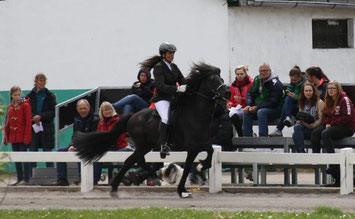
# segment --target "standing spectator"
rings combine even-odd
[[[245,108],[246,104],[247,95],[250,90],[251,86],[252,86],[253,80],[247,73],[248,69],[248,67],[243,65],[240,65],[236,67],[235,72],[236,77],[234,81],[230,86],[231,96],[230,100],[227,103],[227,107],[230,111],[229,115],[230,119],[236,130],[239,137],[243,137],[243,131],[242,127],[243,123],[243,116],[244,112],[243,109]]]
[[[283,95],[283,86],[279,79],[277,75],[271,71],[269,63],[262,63],[259,68],[259,75],[255,77],[253,84],[248,94],[246,102],[246,107],[244,108],[243,125],[243,136],[253,136],[252,123],[253,120],[258,120],[259,132],[259,136],[268,136],[268,120],[279,118],[281,110]]]
[[[85,99],[79,99],[76,105],[76,109],[79,115],[80,116],[74,117],[73,133],[79,131],[85,133],[94,132],[97,130],[97,126],[99,121],[99,117],[95,116],[91,109],[89,102]],[[67,177],[67,163],[57,163],[57,181],[52,184],[58,186],[68,186],[69,184]],[[98,179],[100,179],[102,165],[101,167],[99,163],[94,163],[94,183],[97,183]],[[73,141],[71,141],[68,147],[58,148],[57,152],[65,152],[67,151],[72,152],[76,151],[75,144],[74,146]],[[80,163],[78,163],[78,168],[80,169]],[[80,172],[79,170],[79,176]]]
[[[329,81],[328,77],[326,76],[320,67],[311,66],[313,67],[309,67],[306,71],[306,75],[307,79],[310,83],[313,83],[318,90],[320,98],[323,100],[325,99],[327,85]]]
[[[328,83],[327,90],[325,97],[325,104],[323,116],[322,120],[322,124],[312,132],[311,139],[313,153],[320,153],[321,144],[320,143],[321,139],[323,142],[327,153],[335,153],[333,140],[340,139],[345,137],[349,137],[353,135],[355,131],[355,116],[354,107],[351,101],[343,91],[341,86],[338,81],[333,80]],[[331,186],[340,187],[340,172],[339,165],[329,165],[331,166],[327,169],[327,173],[332,175],[335,179],[335,183],[330,185]]]
[[[306,76],[305,78],[303,71],[302,73],[300,69],[297,65],[291,69],[289,73],[290,81],[289,85],[287,87],[285,100],[283,105],[279,122],[276,127],[274,131],[270,133],[270,136],[283,136],[282,131],[285,125],[289,127],[291,127],[294,123],[294,117],[298,111],[297,103],[299,96],[301,87],[306,80]]]
[[[27,151],[28,146],[31,142],[31,131],[32,127],[31,118],[32,120],[31,111],[31,107],[27,99],[22,97],[22,92],[20,87],[15,86],[10,89],[11,103],[8,105],[5,123],[4,132],[4,137],[3,144],[6,145],[11,142],[13,151]],[[30,164],[26,163],[16,162],[15,164],[17,175],[17,181],[13,185],[27,185],[29,182],[29,178]]]
[[[177,49],[174,44],[167,42],[163,42],[159,47],[159,52],[160,56],[154,56],[148,59],[141,63],[142,66],[151,68],[154,67],[154,71],[153,72],[155,80],[156,86],[156,92],[152,99],[152,103],[153,101],[156,109],[161,118],[161,122],[159,125],[159,136],[158,143],[161,147],[160,155],[162,159],[171,153],[169,153],[170,149],[167,144],[168,138],[169,115],[170,109],[170,103],[173,98],[176,94],[178,92],[182,93],[186,91],[186,85],[185,79],[183,75],[176,64],[173,63],[175,53]]]
[[[32,128],[32,140],[31,144],[29,148],[30,151],[38,151],[39,148],[41,148],[45,151],[51,151],[54,147],[54,123],[55,111],[56,99],[55,95],[46,88],[47,79],[45,75],[40,73],[35,76],[34,85],[35,86],[32,90],[27,96],[30,100],[32,111],[32,123],[40,127],[43,126],[43,131],[36,132]],[[47,161],[46,166],[49,167],[54,167],[53,163]],[[34,167],[37,165],[34,163],[30,166]]]
[[[138,80],[138,81],[134,82],[131,89],[133,94],[129,95],[128,95],[115,103],[113,105],[116,111],[118,112],[120,108],[123,108],[123,112],[122,114],[130,113],[134,113],[139,111],[145,108],[148,108],[150,103],[150,99],[152,98],[154,89],[155,87],[155,83],[153,79],[151,79],[151,77],[150,68],[144,67],[142,67],[139,71],[137,76]]]
[[[303,112],[312,117],[314,121],[312,122],[304,121],[309,119],[302,119],[296,116],[296,124],[294,127],[294,132],[292,136],[293,140],[295,144],[296,150],[299,153],[305,153],[304,143],[304,139],[310,139],[312,131],[321,124],[322,118],[323,113],[324,103],[319,97],[318,91],[313,84],[305,82],[303,85],[300,92],[298,103],[299,108],[299,112]]]

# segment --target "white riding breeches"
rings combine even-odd
[[[155,105],[157,111],[161,118],[161,120],[164,124],[168,124],[169,114],[170,106],[170,102],[166,100],[163,100],[156,102]]]

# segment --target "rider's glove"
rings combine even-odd
[[[186,91],[186,85],[181,85],[177,87],[177,91],[175,92],[179,92],[182,93]]]

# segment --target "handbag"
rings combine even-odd
[[[298,112],[296,116],[296,120],[299,120],[304,122],[308,124],[310,124],[314,122],[315,122],[315,121],[314,117],[309,114],[305,112]]]

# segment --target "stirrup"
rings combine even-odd
[[[170,147],[166,144],[164,145],[162,145],[161,148],[160,155],[161,159],[163,159],[167,156],[171,154],[170,153],[169,150],[170,152]]]

